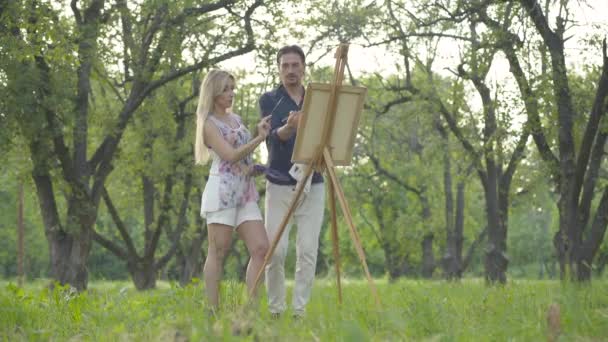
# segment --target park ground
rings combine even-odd
[[[137,292],[129,281],[92,281],[88,291],[79,294],[65,287],[56,286],[52,291],[48,289],[48,282],[38,280],[20,287],[8,280],[0,281],[0,339],[6,341],[35,340],[72,341],[207,341],[213,340],[278,341],[546,341],[549,334],[557,334],[557,341],[608,341],[608,281],[599,280],[583,286],[551,280],[514,280],[503,286],[487,286],[480,279],[467,279],[457,282],[418,280],[400,280],[392,283],[382,279],[376,280],[381,302],[380,306],[376,305],[367,282],[362,280],[343,280],[343,304],[338,304],[336,287],[333,278],[317,279],[306,315],[296,320],[288,311],[278,319],[273,319],[268,312],[263,292],[258,306],[247,305],[244,285],[233,281],[223,282],[221,292],[221,309],[214,317],[206,310],[202,283],[197,281],[185,287],[162,281],[156,290]],[[557,309],[558,326],[552,328],[546,320],[550,306]]]

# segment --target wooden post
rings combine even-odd
[[[332,240],[334,261],[335,265],[336,279],[336,283],[338,290],[338,301],[341,305],[342,301],[341,278],[340,269],[339,239],[337,221],[337,215],[335,199],[335,191],[334,187],[333,182],[329,182],[329,197],[331,217]]]
[[[17,227],[18,233],[17,258],[17,271],[18,283],[21,287],[23,285],[24,277],[25,277],[24,272],[24,226],[23,211],[24,207],[23,200],[24,193],[23,192],[23,182],[20,182],[19,186],[18,203]]]
[[[377,305],[379,306],[380,302],[376,287],[367,265],[364,251],[360,239],[353,222],[352,216],[343,191],[335,173],[334,167],[329,150],[325,149],[325,156],[326,170],[330,177],[330,180],[335,188],[338,200],[341,206],[343,214],[347,222],[355,248],[363,267],[373,296]]]

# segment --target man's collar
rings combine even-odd
[[[288,93],[285,86],[281,83],[280,82],[278,86],[276,89],[277,93],[280,93],[282,97],[283,96],[286,96],[291,98]],[[301,86],[303,90],[303,94],[302,98],[301,103],[296,104],[299,105],[304,102],[304,97],[306,92],[306,88],[302,85]]]

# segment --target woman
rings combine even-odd
[[[235,78],[226,71],[212,70],[206,76],[201,86],[198,105],[195,146],[195,162],[203,165],[212,157],[212,163],[209,175],[202,198],[201,209],[201,217],[206,218],[208,229],[208,251],[204,269],[205,292],[212,310],[217,310],[219,302],[218,293],[220,279],[223,272],[223,261],[231,246],[233,230],[236,230],[245,243],[250,255],[246,276],[247,286],[250,294],[254,286],[255,278],[263,263],[269,244],[257,203],[258,195],[252,176],[253,167],[252,152],[269,134],[270,126],[268,118],[262,119],[257,125],[257,136],[252,139],[250,133],[242,123],[241,118],[230,110],[234,99]]]

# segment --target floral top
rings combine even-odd
[[[207,212],[211,212],[235,207],[242,206],[248,202],[256,202],[259,198],[253,178],[250,174],[253,164],[252,156],[251,154],[240,160],[235,162],[230,162],[222,159],[211,149],[211,154],[213,158],[209,177],[203,195],[201,206],[201,214],[204,218]],[[251,135],[247,128],[242,123],[241,119],[238,115],[230,113],[229,117],[238,127],[234,128],[218,119],[211,113],[206,120],[212,121],[214,125],[218,128],[224,138],[233,148],[237,148],[242,145],[246,144],[250,139]]]

